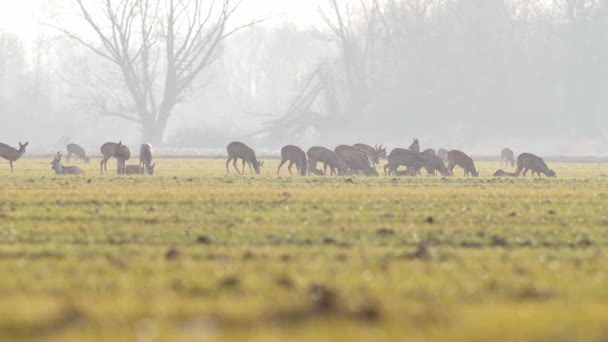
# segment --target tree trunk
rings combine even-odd
[[[150,120],[152,121],[147,121],[143,123],[142,128],[142,142],[149,143],[153,145],[162,145],[163,141],[163,136],[165,128],[166,128],[167,120]]]

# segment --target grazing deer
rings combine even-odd
[[[509,148],[504,147],[501,151],[501,166],[503,162],[506,166],[510,165],[512,167],[516,166],[515,165],[514,152]]]
[[[542,173],[549,177],[556,177],[556,173],[547,166],[543,159],[537,156],[530,153],[523,153],[518,156],[517,161],[517,168],[515,174],[519,176],[523,169],[523,176],[525,177],[528,170],[532,170],[532,178],[536,172],[540,179]]]
[[[415,175],[420,173],[420,169],[425,166],[425,161],[421,155],[421,154],[411,149],[395,148],[390,153],[387,157],[388,162],[384,167],[385,175],[389,175],[393,174],[397,175],[397,168],[400,166],[404,166],[408,168],[408,170],[415,170],[407,172],[413,172]]]
[[[448,151],[442,148],[441,148],[437,151],[437,155],[441,158],[444,163],[448,163],[447,153]]]
[[[420,152],[420,146],[419,141],[416,137],[413,141],[413,142],[409,147],[409,149],[418,153]]]
[[[453,175],[453,170],[455,166],[461,166],[464,170],[464,176],[466,177],[470,175],[476,177],[479,175],[479,171],[476,170],[473,160],[469,156],[462,152],[458,150],[452,150],[447,153],[449,163],[447,167],[450,173]]]
[[[18,150],[3,143],[0,143],[0,157],[1,157],[9,161],[10,168],[10,172],[13,173],[13,163],[21,157],[25,152],[29,142],[22,144],[19,141],[19,148]]]
[[[250,171],[252,174],[254,169],[257,175],[260,173],[260,167],[263,166],[263,161],[258,161],[253,150],[246,145],[240,142],[231,142],[227,147],[228,158],[226,162],[226,170],[229,175],[229,164],[232,159],[233,161],[233,165],[237,172],[237,173],[241,174],[236,164],[238,159],[243,159],[242,174],[245,170],[245,164],[249,165]]]
[[[79,145],[74,143],[71,143],[66,146],[67,153],[66,158],[68,164],[72,155],[75,155],[77,160],[79,159],[83,161],[85,163],[89,163],[90,159],[86,154],[85,150]]]
[[[117,143],[111,142],[107,142],[102,145],[100,149],[100,150],[102,154],[102,159],[100,163],[100,173],[103,174],[105,169],[105,173],[107,174],[107,162],[110,158],[115,156],[117,151],[120,146],[122,146],[122,142],[120,141]]]
[[[140,159],[140,163],[139,165],[144,168],[144,173],[147,175],[153,175],[154,169],[152,165],[153,156],[152,153],[152,146],[149,144],[145,143],[140,146],[140,153],[139,157]]]
[[[306,153],[300,148],[296,146],[292,145],[285,145],[281,150],[281,161],[278,167],[277,172],[277,176],[281,168],[289,160],[288,170],[291,176],[293,175],[292,170],[294,163],[298,172],[301,176],[305,176],[307,173],[308,164],[307,163]]]
[[[314,146],[309,148],[307,152],[308,162],[308,168],[309,172],[314,174],[319,175],[327,174],[327,169],[329,166],[331,175],[339,175],[341,176],[346,174],[346,170],[343,163],[335,152],[327,148],[319,146]],[[316,169],[317,162],[323,163],[324,167],[323,171]]]
[[[75,175],[82,175],[85,173],[77,166],[65,166],[61,165],[61,160],[62,156],[60,152],[57,152],[57,154],[51,163],[52,167],[52,168],[55,172],[55,174],[60,175],[70,174]]]
[[[501,169],[498,169],[493,175],[493,177],[517,177],[517,174],[515,173],[510,173],[505,171]]]
[[[450,172],[449,172],[441,158],[438,156],[422,152],[420,155],[424,161],[424,166],[427,171],[429,175],[436,175],[436,172],[438,172],[444,177],[452,176]]]
[[[351,146],[345,145],[340,145],[336,147],[335,152],[339,158],[344,164],[347,169],[350,169],[351,172],[355,173],[360,170],[367,176],[378,175],[377,171],[373,169],[366,154],[355,148]]]
[[[387,155],[386,147],[376,145],[373,147],[367,144],[357,143],[352,146],[367,155],[371,162],[375,164],[379,164],[379,158],[386,159]]]

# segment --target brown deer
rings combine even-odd
[[[122,146],[122,142],[120,141],[117,143],[111,142],[107,142],[102,145],[100,149],[100,150],[102,154],[102,159],[100,163],[100,173],[103,174],[105,169],[105,171],[106,175],[107,173],[107,163],[110,157],[115,157],[117,151],[120,146]]]
[[[470,175],[476,177],[479,175],[479,171],[476,170],[473,160],[469,156],[462,152],[458,150],[452,150],[447,153],[448,159],[448,164],[447,168],[453,176],[453,170],[455,166],[461,166],[464,170],[464,176],[466,177]]]
[[[152,146],[149,144],[145,143],[140,146],[140,155],[139,153],[140,162],[139,166],[143,167],[145,175],[153,175],[154,169],[152,162],[153,158],[152,150]]]
[[[425,166],[425,161],[421,155],[421,154],[411,149],[395,148],[390,153],[387,157],[388,162],[384,167],[385,175],[390,175],[394,174],[397,175],[397,168],[400,166],[404,166],[413,171],[408,171],[415,175],[420,173],[420,169]]]
[[[448,163],[447,154],[448,151],[442,148],[441,148],[437,151],[437,155],[441,158],[444,163]]]
[[[51,163],[53,169],[57,175],[68,175],[66,174],[75,175],[84,175],[84,172],[77,166],[63,166],[61,163],[62,154],[58,151],[56,156]]]
[[[501,169],[498,169],[493,175],[493,177],[517,177],[517,174],[515,173],[510,173],[505,171]]]
[[[152,175],[154,170],[155,164],[152,164],[146,168],[145,166],[141,165],[127,165],[125,168],[125,174],[130,175],[136,174],[147,175]]]
[[[90,159],[86,154],[85,150],[79,145],[74,143],[71,143],[66,146],[67,153],[66,158],[68,164],[72,155],[75,155],[77,160],[79,159],[83,161],[85,163],[89,163]]]
[[[537,173],[540,179],[542,173],[549,177],[556,177],[556,173],[547,166],[543,159],[533,154],[529,153],[523,153],[518,156],[517,161],[517,168],[515,173],[518,177],[523,170],[523,176],[525,177],[528,170],[532,170],[532,177],[534,177],[534,174]]]
[[[9,161],[10,168],[10,172],[13,173],[13,163],[21,157],[25,152],[29,142],[22,144],[19,141],[19,148],[18,150],[3,143],[0,143],[0,157],[1,157]]]
[[[292,167],[295,163],[296,168],[298,172],[301,176],[305,176],[307,173],[307,169],[308,165],[307,162],[306,153],[300,148],[296,146],[292,145],[285,145],[281,150],[281,160],[277,169],[277,176],[281,168],[289,160],[288,170],[291,176],[293,175],[292,171]]]
[[[509,148],[504,147],[501,151],[501,166],[504,162],[506,166],[511,165],[509,166],[514,167],[515,165],[514,152]]]
[[[318,175],[327,174],[327,168],[330,168],[331,175],[345,175],[346,171],[344,165],[335,152],[327,148],[319,146],[314,146],[309,148],[307,152],[308,162],[308,167],[309,173],[317,174]],[[317,162],[321,162],[325,166],[323,171],[316,169]]]
[[[373,147],[367,144],[357,143],[352,146],[367,155],[371,162],[375,164],[379,164],[379,159],[386,159],[387,155],[386,147],[376,145]]]
[[[424,166],[427,171],[429,175],[434,175],[438,172],[444,177],[452,176],[450,172],[449,172],[441,158],[438,156],[422,152],[420,155],[424,161]]]
[[[361,170],[365,176],[378,175],[377,171],[373,169],[366,154],[355,148],[351,146],[345,145],[340,145],[335,148],[335,152],[338,156],[340,160],[344,163],[345,167],[355,174],[360,170]]]
[[[425,151],[420,152],[421,154],[431,156],[436,156],[437,154],[435,150],[431,148],[427,149],[423,150]]]
[[[250,171],[252,174],[254,169],[257,175],[260,173],[260,167],[263,166],[263,161],[258,161],[253,150],[246,145],[240,142],[231,142],[227,147],[228,158],[226,162],[226,169],[229,174],[229,164],[232,159],[233,161],[233,165],[237,172],[237,173],[241,174],[236,164],[238,159],[243,159],[242,173],[246,172],[245,171],[245,164],[249,165]]]

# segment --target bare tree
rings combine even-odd
[[[239,26],[229,26],[229,22],[234,15],[242,0],[129,0],[103,0],[96,2],[74,0],[76,12],[92,31],[98,41],[92,41],[60,24],[52,25],[68,37],[80,43],[118,68],[129,96],[130,104],[99,102],[100,114],[137,123],[142,128],[143,140],[158,144],[162,142],[163,133],[174,108],[190,94],[202,87],[194,84],[198,76],[207,69],[221,54],[224,41],[237,31],[255,24],[260,20],[254,20]]]

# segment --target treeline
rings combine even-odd
[[[474,153],[490,151],[502,145],[536,146],[539,152],[571,154],[595,153],[606,140],[608,97],[603,96],[608,83],[608,0],[384,0],[348,1],[328,0],[319,10],[320,26],[304,28],[288,24],[251,26],[223,41],[220,57],[198,76],[190,92],[177,103],[163,133],[165,144],[179,146],[223,146],[228,139],[252,139],[273,147],[288,143],[307,144],[313,142],[328,144],[350,143],[364,139],[371,143],[404,144],[414,137],[424,137],[431,147],[466,148]],[[37,134],[48,143],[63,137],[96,141],[103,137],[138,142],[143,127],[135,122],[100,116],[100,101],[111,93],[115,100],[103,104],[108,112],[128,115],[134,107],[118,68],[59,32],[53,31],[32,44],[32,51],[27,51],[17,35],[0,32],[0,92],[2,135],[14,140],[18,134]],[[102,45],[93,39],[90,44]]]

